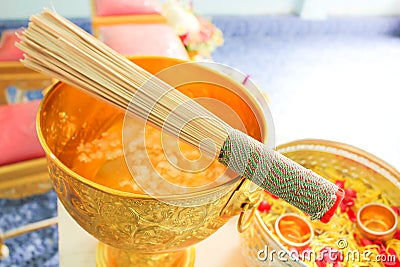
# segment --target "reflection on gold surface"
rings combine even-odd
[[[395,214],[391,207],[380,203],[369,203],[360,208],[357,214],[357,224],[359,232],[362,236],[370,240],[377,240],[386,241],[392,238],[396,230],[397,230],[398,222],[397,214]]]
[[[99,242],[98,247],[98,252],[96,258],[96,266],[101,267],[109,267],[132,266],[160,266],[148,264],[153,262],[158,264],[161,263],[163,267],[174,267],[181,266],[190,267],[194,266],[195,258],[195,248],[191,247],[184,250],[180,250],[172,252],[152,254],[153,253],[145,254],[137,254],[116,249],[112,247]]]
[[[308,221],[297,214],[293,213],[287,213],[289,214],[284,214],[279,217],[276,221],[275,225],[275,229],[278,235],[284,243],[290,247],[299,248],[303,248],[308,245],[311,241],[314,235],[314,230]]]
[[[170,201],[179,201],[179,206],[164,202],[143,194],[131,184],[127,183],[129,175],[120,154],[121,132],[120,126],[124,116],[123,112],[66,84],[58,83],[51,88],[46,95],[38,115],[38,134],[47,155],[49,171],[53,186],[65,208],[78,224],[101,242],[112,247],[112,254],[137,256],[142,253],[147,266],[164,266],[159,262],[146,256],[149,253],[157,254],[183,250],[206,238],[227,222],[229,218],[240,213],[244,205],[251,208],[257,203],[259,191],[249,189],[254,186],[248,180],[236,179],[195,193],[167,196]],[[242,120],[248,133],[259,140],[265,135],[268,127],[257,101],[239,85],[226,78],[226,86],[241,94],[236,94],[223,88],[218,88],[211,84],[203,85],[200,90],[198,86],[180,88],[192,97],[199,96],[212,97],[223,102],[232,108]],[[151,58],[136,58],[134,62],[154,73],[180,62],[174,59]],[[107,259],[115,257],[108,254]],[[213,71],[209,75],[217,75]]]

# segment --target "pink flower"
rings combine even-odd
[[[323,267],[327,266],[328,263],[330,263],[335,267],[341,267],[342,265],[340,264],[344,259],[343,253],[340,251],[336,249],[334,249],[330,247],[325,247],[320,250],[319,255],[315,262],[316,263],[318,267]]]
[[[347,214],[350,220],[350,221],[355,222],[356,220],[356,215],[354,211],[354,210],[349,208],[347,211]]]
[[[400,206],[392,206],[393,211],[398,215],[400,215]]]
[[[362,246],[366,246],[371,245],[374,243],[369,240],[364,238],[360,238],[360,242]]]
[[[349,188],[345,189],[344,187],[345,181],[341,180],[336,180],[335,184],[339,187],[345,190],[345,196],[341,203],[339,207],[341,212],[346,212],[349,218],[352,222],[356,222],[356,215],[353,209],[351,208],[353,207],[355,203],[355,199],[357,199],[357,192],[354,190]]]
[[[385,267],[400,267],[400,262],[395,251],[392,248],[388,249],[388,254],[386,251],[383,246],[380,251],[381,258]],[[390,254],[390,258],[389,256]]]
[[[345,189],[345,196],[350,199],[355,199],[357,198],[357,194],[355,190],[351,189]]]
[[[400,240],[400,229],[397,229],[394,235],[394,238]]]
[[[344,189],[344,187],[345,181],[343,180],[337,180],[336,179],[335,184],[342,189]]]
[[[186,33],[184,34],[180,36],[179,36],[182,42],[185,46],[189,45],[190,42],[189,35],[190,34]]]
[[[270,211],[271,207],[271,206],[268,202],[264,200],[264,201],[261,202],[258,207],[258,211],[262,212],[266,212]]]

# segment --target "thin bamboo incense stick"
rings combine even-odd
[[[117,53],[95,38],[61,16],[47,9],[43,13],[32,16],[28,29],[24,31],[17,46],[26,53],[23,61],[26,66],[72,85],[144,119],[200,149],[211,156],[218,157],[218,160],[239,174],[244,176],[263,188],[299,208],[315,219],[328,222],[343,197],[343,191],[323,178],[272,150],[267,149],[265,145],[239,131],[232,128],[226,123],[194,101]],[[202,142],[207,139],[214,142]],[[181,130],[180,125],[186,125]],[[179,106],[179,112],[175,111]]]

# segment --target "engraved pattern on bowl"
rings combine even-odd
[[[68,212],[81,227],[100,241],[116,248],[136,252],[166,252],[188,247],[206,238],[227,222],[229,218],[238,214],[242,211],[242,204],[249,203],[254,206],[256,190],[249,194],[249,189],[253,186],[251,182],[238,179],[210,189],[188,195],[171,196],[174,200],[192,205],[184,207],[164,203],[149,196],[119,191],[95,183],[72,171],[70,167],[76,159],[76,149],[82,140],[89,141],[95,139],[118,120],[123,118],[122,112],[63,83],[56,83],[47,92],[40,108],[37,120],[39,138],[46,152],[48,163],[48,167],[53,186],[60,200]],[[253,125],[257,124],[259,134],[265,137],[272,128],[266,122],[263,111],[263,106],[266,102],[259,104],[259,95],[254,96],[254,92],[244,90],[239,84],[237,90],[242,90],[240,97],[245,97],[258,113],[257,117],[263,119],[259,122],[245,122]],[[148,67],[153,67],[152,73],[182,61],[174,59],[151,57],[133,59]],[[86,172],[96,172],[102,162],[94,161],[84,167]],[[199,200],[213,199],[203,202],[199,206]],[[212,92],[219,95],[223,97],[222,93]],[[234,100],[226,99],[227,103]]]

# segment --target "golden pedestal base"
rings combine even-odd
[[[184,250],[175,251],[175,252],[147,254],[143,253],[138,253],[130,252],[114,248],[103,243],[99,242],[97,247],[96,256],[96,267],[123,267],[136,266],[134,267],[146,266],[151,267],[149,266],[180,267],[193,267],[195,259],[195,247],[190,247]]]

